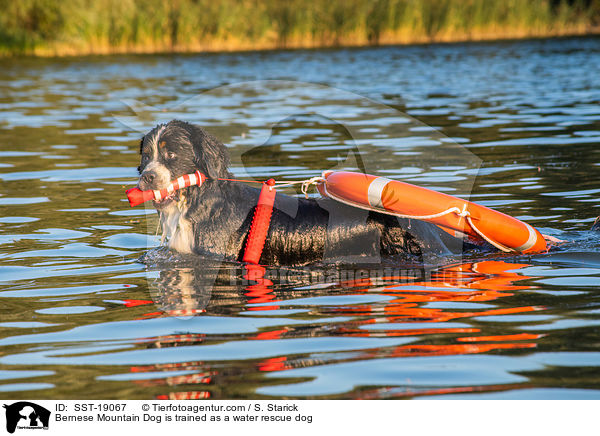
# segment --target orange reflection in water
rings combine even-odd
[[[444,268],[433,272],[429,280],[406,283],[393,283],[393,278],[384,278],[389,281],[383,289],[378,289],[378,293],[382,295],[395,296],[383,308],[370,305],[364,305],[342,308],[343,312],[367,316],[374,313],[378,316],[361,320],[356,324],[366,324],[408,322],[421,323],[435,322],[439,323],[464,318],[504,315],[530,312],[544,309],[537,306],[524,306],[494,309],[453,311],[442,308],[423,307],[423,303],[449,302],[466,303],[487,302],[514,295],[511,291],[532,289],[532,286],[514,283],[531,278],[514,272],[514,271],[529,265],[512,263],[501,261],[485,261],[477,263],[470,263]],[[468,328],[466,329],[444,329],[445,332],[458,332],[471,333],[480,329]],[[389,331],[388,336],[399,336],[402,331]],[[357,330],[355,334],[363,336],[371,335]],[[358,292],[370,292],[370,288],[358,289]],[[359,285],[364,287],[365,281],[361,280]],[[376,287],[376,283],[372,283],[370,287]],[[416,333],[412,328],[409,332]],[[438,329],[429,332],[436,333]],[[349,283],[350,287],[356,283]]]
[[[531,349],[537,347],[536,340],[544,335],[511,332],[488,334],[482,333],[479,324],[444,327],[443,323],[459,320],[466,324],[470,318],[527,313],[544,309],[536,306],[496,307],[478,307],[475,303],[489,303],[512,296],[515,292],[534,288],[522,282],[530,277],[518,274],[518,270],[529,265],[524,263],[512,263],[497,260],[456,265],[435,270],[424,280],[407,282],[405,277],[386,277],[375,279],[363,279],[343,282],[333,288],[343,291],[343,295],[381,295],[394,297],[387,301],[370,304],[315,306],[314,311],[325,315],[352,316],[351,320],[336,324],[325,330],[319,325],[297,329],[293,326],[275,326],[245,338],[258,341],[317,336],[391,337],[411,336],[416,338],[415,342],[427,342],[391,347],[362,350],[339,359],[334,352],[330,358],[313,359],[310,355],[288,355],[265,358],[255,364],[255,370],[262,372],[275,372],[310,365],[331,364],[340,361],[365,360],[377,358],[454,355],[465,355],[506,350]],[[188,388],[192,385],[214,385],[220,373],[205,362],[189,362],[181,364],[152,365],[132,368],[134,372],[170,371],[187,368],[198,371],[193,374],[137,382],[146,385]],[[260,306],[246,306],[246,310],[275,310],[286,306],[285,300],[276,296],[272,280],[264,278],[265,270],[261,267],[249,267],[243,277],[252,282],[245,290],[248,305],[261,304]],[[401,391],[394,387],[371,390],[358,398],[378,398],[483,391],[481,386],[454,387],[415,392]],[[156,339],[157,348],[203,342],[204,335],[175,335]],[[183,390],[157,395],[156,399],[211,398],[210,390]],[[463,303],[464,307],[444,307],[444,303]],[[504,390],[506,386],[490,386],[483,390]],[[433,303],[443,303],[438,307],[426,307]],[[277,305],[263,304],[277,301]]]
[[[273,292],[273,282],[265,277],[265,268],[259,265],[248,264],[245,267],[244,279],[254,282],[255,283],[247,286],[245,295],[248,297],[248,304],[259,304],[277,301],[275,294]],[[247,308],[249,310],[275,310],[279,308],[279,306],[266,306],[262,305],[260,306]]]
[[[440,308],[423,307],[423,304],[442,302],[470,303],[489,302],[514,295],[514,291],[526,290],[534,288],[521,282],[530,278],[515,271],[530,265],[522,263],[511,263],[497,260],[462,264],[440,269],[433,272],[428,280],[405,283],[404,278],[390,277],[375,280],[366,279],[344,282],[344,287],[351,290],[353,294],[373,294],[394,296],[393,300],[383,303],[328,307],[325,311],[340,315],[353,314],[356,319],[337,328],[336,333],[345,336],[378,337],[413,336],[428,340],[440,341],[440,335],[470,334],[449,340],[459,342],[446,344],[419,344],[398,346],[391,349],[370,351],[358,354],[355,358],[359,360],[380,357],[403,357],[484,353],[497,350],[536,348],[535,340],[544,336],[535,334],[513,334],[477,335],[482,330],[478,327],[444,327],[442,323],[461,319],[466,321],[470,318],[477,317],[519,314],[542,310],[539,306],[526,306],[456,310]],[[257,367],[262,371],[278,371],[297,367],[300,363],[285,357],[265,359]],[[377,324],[387,324],[380,329],[375,328]],[[286,337],[280,331],[276,338]],[[426,327],[430,323],[436,323],[435,327]],[[403,328],[394,328],[399,323]]]

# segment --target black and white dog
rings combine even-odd
[[[154,204],[159,214],[164,239],[171,249],[184,253],[193,253],[233,261],[241,261],[260,190],[238,182],[216,180],[233,176],[228,170],[229,158],[226,147],[200,127],[181,121],[176,120],[156,127],[143,137],[140,145],[141,163],[138,169],[140,174],[138,186],[141,190],[165,188],[170,182],[178,177],[198,170],[209,178],[200,186],[192,186],[176,191],[168,197]],[[297,266],[317,262],[360,263],[383,257],[412,262],[420,262],[424,253],[449,254],[463,250],[462,241],[455,239],[431,224],[414,220],[410,221],[379,213],[365,211],[327,199],[305,199],[277,193],[265,246],[260,260],[260,264]]]

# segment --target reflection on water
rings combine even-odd
[[[382,398],[470,392],[485,392],[532,387],[524,382],[483,381],[482,375],[471,383],[451,382],[453,371],[460,374],[467,370],[459,365],[453,370],[431,360],[430,375],[420,375],[419,380],[398,380],[393,368],[403,363],[398,358],[469,355],[507,350],[535,349],[544,334],[520,332],[519,328],[486,328],[487,317],[502,317],[505,322],[528,313],[524,321],[542,321],[548,318],[534,313],[545,309],[541,306],[504,304],[500,300],[515,296],[515,292],[534,290],[536,286],[523,284],[529,277],[519,272],[530,264],[492,260],[454,265],[419,274],[419,270],[405,270],[399,275],[388,275],[392,270],[345,269],[303,270],[268,269],[261,267],[224,266],[195,259],[195,265],[161,271],[154,283],[156,293],[152,300],[129,302],[136,305],[148,304],[152,311],[141,315],[141,319],[160,317],[183,317],[202,313],[206,316],[229,317],[250,317],[261,327],[255,332],[239,332],[233,343],[250,355],[253,370],[275,379],[264,386],[262,380],[245,380],[243,389],[271,396],[290,395],[313,397],[324,395],[335,398],[347,388],[369,384],[360,379],[366,376],[359,371],[339,386],[322,387],[331,366],[343,371],[357,363],[363,366],[374,360],[378,369],[384,361],[390,362],[388,380],[384,374],[377,374],[380,383],[395,388],[355,390],[350,398]],[[220,343],[228,336],[223,334],[192,333],[186,329],[185,333],[157,337],[142,346],[146,349],[203,346],[201,361],[184,359],[188,351],[170,353],[175,363],[134,366],[129,369],[133,375],[120,374],[119,380],[135,380],[143,385],[163,389],[157,398],[224,398],[236,392],[222,392],[232,374],[219,363],[235,350]],[[242,340],[275,341],[260,346],[269,357],[259,358]],[[446,373],[450,387],[431,389],[431,381],[439,383]],[[281,355],[286,343],[296,344],[295,355]],[[227,328],[230,335],[236,333],[237,322],[229,322]],[[377,338],[376,346],[370,346],[363,338]],[[236,388],[241,389],[239,378],[244,374],[235,374]],[[356,277],[351,280],[337,280],[341,277]]]
[[[0,74],[0,398],[211,398],[600,398],[598,331],[600,324],[600,236],[588,230],[598,212],[600,189],[594,176],[600,164],[600,39],[593,38],[517,42],[192,56],[150,56],[13,60]],[[555,251],[544,255],[510,257],[493,254],[424,257],[423,264],[390,261],[365,265],[314,265],[303,268],[254,267],[174,254],[159,246],[154,211],[129,207],[122,192],[135,183],[140,131],[159,121],[178,117],[199,122],[229,145],[236,175],[261,180],[271,177],[301,180],[328,168],[361,169],[469,198],[530,222],[545,233],[569,241]]]

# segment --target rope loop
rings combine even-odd
[[[310,186],[315,185],[321,183],[325,183],[326,179],[320,176],[316,176],[302,182],[301,191],[304,194],[305,198],[308,198],[308,190]]]
[[[500,250],[504,252],[516,252],[516,250],[505,246],[496,241],[495,241],[488,237],[481,231],[477,227],[472,221],[470,212],[466,209],[468,205],[464,204],[462,212],[459,208],[455,208],[454,212],[460,217],[465,218],[467,222],[474,231],[483,239],[493,246]]]
[[[466,219],[468,223],[471,227],[479,236],[492,245],[498,249],[504,252],[510,253],[511,252],[517,252],[517,250],[515,250],[509,247],[507,247],[503,245],[498,242],[491,239],[478,229],[470,217],[471,216],[467,216]]]

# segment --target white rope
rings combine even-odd
[[[298,181],[284,181],[275,183],[274,187],[278,188],[296,185],[301,183],[301,191],[308,199],[308,190],[310,186],[325,182],[327,180],[321,176],[317,176],[306,180]]]
[[[326,182],[326,179],[320,176],[316,176],[318,177],[313,177],[307,180],[302,184],[301,191],[305,196],[307,199],[308,197],[308,189],[313,185],[317,185],[317,184]]]
[[[438,218],[451,213],[455,213],[459,216],[465,217],[466,215],[457,207],[453,207],[451,208],[439,213],[430,215],[421,215],[423,216],[401,214],[394,212],[390,213],[401,218],[414,219],[421,220],[425,220]]]
[[[475,226],[471,219],[470,214],[466,216],[466,219],[469,224],[474,231],[481,237],[486,241],[495,247],[504,252],[517,252],[517,250],[515,250],[509,247],[507,247],[489,238]]]
[[[466,210],[466,205],[462,211],[457,207],[453,207],[446,210],[442,212],[436,214],[419,216],[398,214],[394,213],[394,215],[403,218],[422,220],[435,219],[451,213],[456,213],[460,217],[464,217],[473,230],[483,239],[498,249],[504,252],[515,252],[516,250],[505,246],[495,241],[488,237],[480,230],[476,226],[471,219],[469,211]]]

